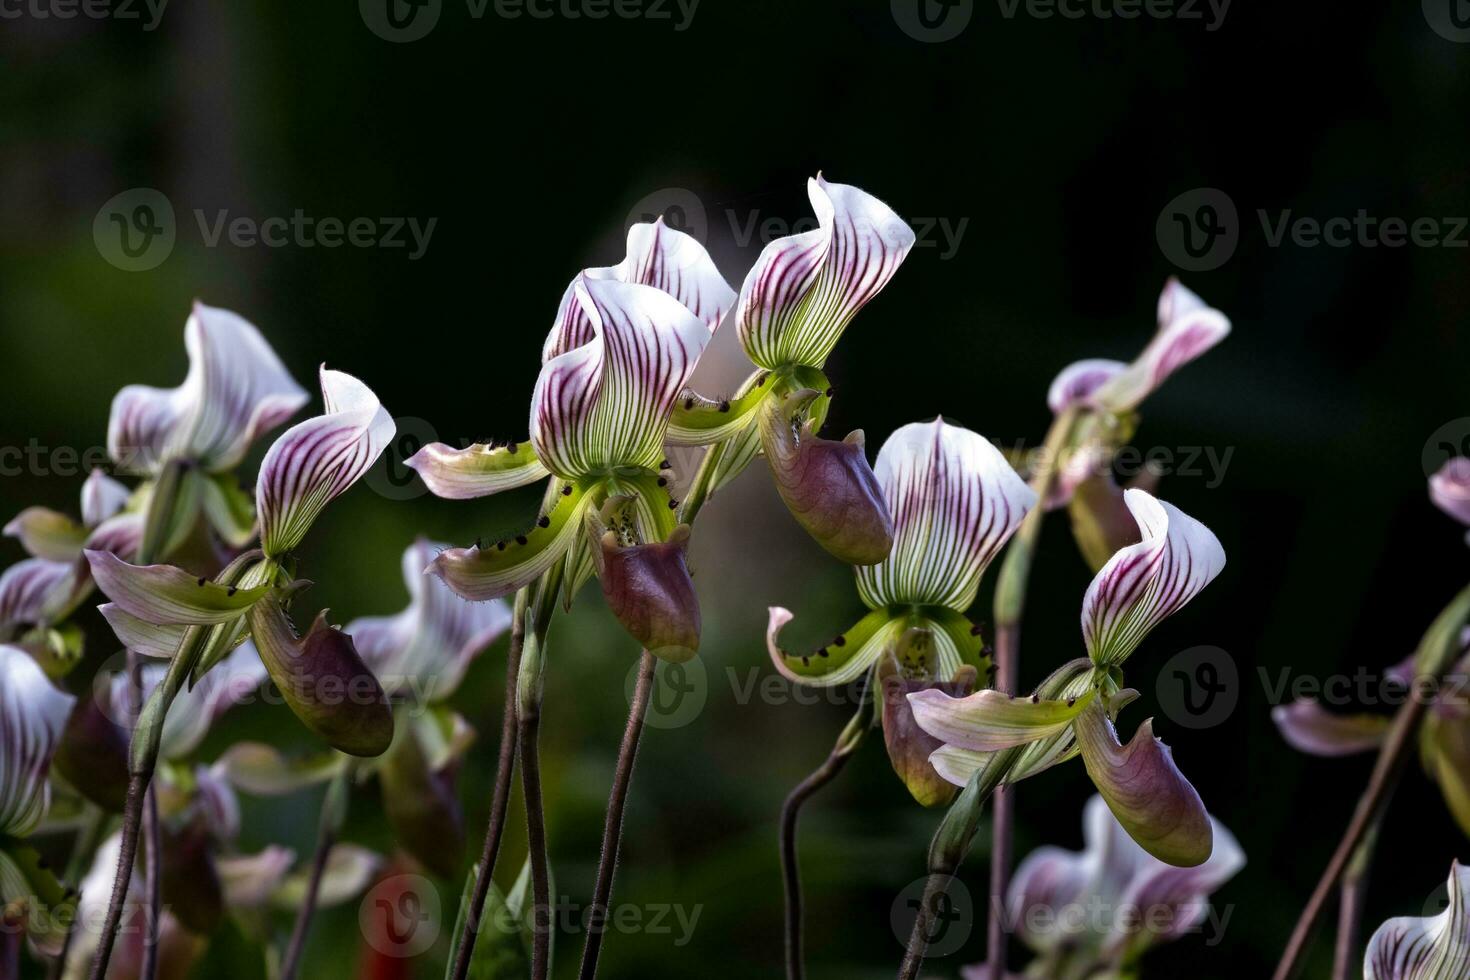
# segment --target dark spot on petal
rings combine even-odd
[[[804,667],[809,666],[809,657],[805,656],[801,658],[802,660],[802,664]]]
[[[719,411],[722,413],[729,413],[731,406],[729,400],[722,400],[719,406]]]
[[[673,466],[667,459],[660,461],[658,469],[663,470],[669,469]]]
[[[816,655],[824,658],[828,656],[828,651],[826,647],[819,649],[816,653]]]
[[[678,506],[678,502],[671,498],[668,505],[671,510],[676,508]]]
[[[573,491],[573,487],[569,484],[563,487],[561,492],[563,496],[570,496]]]
[[[542,528],[550,527],[549,526],[551,522],[549,517],[544,515],[538,519],[538,526]]]
[[[694,398],[687,398],[684,404],[685,411],[692,410],[694,403]]]
[[[845,636],[839,635],[834,639],[833,644],[839,647],[845,646],[846,642]]]
[[[512,442],[507,445],[507,452],[513,455],[518,452],[518,447],[517,443]]]
[[[524,535],[517,535],[516,540],[517,544],[523,546],[527,544],[527,537]]]
[[[507,547],[507,542],[503,540],[496,542],[496,549],[502,551]]]
[[[657,480],[657,485],[661,487],[666,487],[668,482],[667,479],[663,477],[659,477]]]
[[[1075,697],[1069,698],[1067,704],[1069,708],[1074,707],[1077,699]]]
[[[972,625],[970,629],[970,636],[980,636],[982,631],[981,628],[978,624],[976,625]]]
[[[1039,704],[1040,700],[1039,692],[1038,694],[1033,694],[1031,699],[1033,704]]]
[[[237,587],[232,586],[227,589],[227,596],[232,597],[238,592]]]
[[[201,587],[205,585],[207,581],[206,577],[201,576],[197,580],[197,585]]]
[[[825,396],[829,398],[833,396],[834,390],[831,386],[824,391]]]

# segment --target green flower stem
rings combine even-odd
[[[466,980],[505,824],[517,751],[518,734],[517,709],[518,679],[526,630],[530,589],[521,589],[516,595],[507,663],[506,686],[499,756],[485,840],[457,954],[450,976],[452,980]]]
[[[1382,821],[1381,813],[1359,844],[1340,885],[1338,930],[1336,937],[1333,980],[1351,980],[1362,961],[1362,954],[1359,949],[1362,916],[1366,896],[1367,882]]]
[[[1043,444],[1042,458],[1030,484],[1039,502],[1026,516],[1007,550],[1000,573],[994,602],[996,690],[1015,694],[1019,664],[1020,626],[1034,553],[1045,514],[1046,502],[1056,482],[1059,457],[1071,441],[1078,417],[1076,409],[1068,409],[1055,418]],[[1003,908],[1011,874],[1015,804],[1014,787],[999,787],[995,794],[993,809],[991,870],[988,912],[987,967],[992,978],[1004,977],[1008,938]]]
[[[132,879],[145,806],[154,813],[157,804],[146,805],[151,796],[151,781],[157,760],[165,717],[203,647],[204,628],[190,628],[163,680],[136,718],[130,746],[130,778],[123,814],[118,869],[90,975],[91,980],[105,980],[128,887]],[[134,563],[145,565],[156,561],[175,521],[181,486],[188,471],[188,465],[177,461],[166,465],[155,482]],[[149,909],[158,908],[158,895],[150,884]],[[149,932],[157,927],[157,916],[150,915]],[[150,843],[156,853],[155,834],[150,834]],[[157,883],[158,875],[150,875],[151,882]],[[145,950],[157,945],[145,942]],[[143,980],[151,980],[151,975],[145,972]]]
[[[546,637],[555,608],[562,575],[562,564],[557,564],[541,579],[531,613],[529,635],[524,643],[517,683],[517,708],[519,752],[527,819],[527,833],[533,897],[531,921],[533,937],[532,980],[546,980],[550,966],[550,942],[554,919],[550,889],[549,865],[539,762],[539,722],[544,689]]]
[[[783,803],[780,821],[780,851],[785,897],[785,943],[786,971],[788,980],[800,980],[804,974],[802,897],[796,835],[800,810],[807,800],[835,779],[859,747],[873,723],[875,708],[872,691],[865,690],[858,710],[847,724],[824,762],[792,790]]]
[[[1409,697],[1396,713],[1369,780],[1347,828],[1315,889],[1304,907],[1273,976],[1274,980],[1290,980],[1300,968],[1318,920],[1338,881],[1346,871],[1363,839],[1385,810],[1409,757],[1420,725],[1429,707],[1429,698],[1416,694]],[[1420,675],[1441,679],[1452,666],[1460,651],[1458,639],[1460,630],[1470,613],[1470,586],[1466,586],[1450,603],[1426,632],[1414,659]]]
[[[318,840],[310,879],[293,927],[278,980],[295,980],[317,903],[321,885],[329,859],[347,815],[350,799],[350,787],[355,767],[349,763],[341,767],[329,785],[321,809]]]
[[[619,852],[625,808],[647,709],[655,679],[656,659],[646,649],[641,655],[639,671],[622,740],[605,818],[598,874],[579,974],[582,980],[592,980],[596,973]],[[729,448],[727,440],[712,445],[705,453],[679,510],[680,523],[691,524],[713,492],[716,473]]]
[[[987,765],[972,776],[944,817],[931,843],[928,864],[928,876],[907,949],[898,974],[900,980],[915,980],[924,961],[932,928],[933,915],[938,903],[971,847],[986,802],[1021,756],[1022,748],[1012,748],[993,754]]]

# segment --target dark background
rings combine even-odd
[[[1224,19],[1037,17],[984,0],[956,39],[926,44],[908,35],[887,3],[703,0],[686,31],[670,20],[473,17],[452,0],[427,38],[390,44],[348,4],[173,2],[152,32],[136,20],[18,17],[0,21],[0,361],[4,366],[4,445],[101,446],[110,398],[126,382],[175,385],[185,374],[181,330],[192,297],[237,310],[259,325],[304,385],[321,360],[368,380],[407,431],[446,439],[522,437],[542,340],[565,284],[580,267],[618,261],[625,225],[682,188],[703,208],[708,247],[735,288],[764,242],[741,233],[751,220],[807,218],[804,179],[818,171],[878,194],[903,215],[966,223],[952,256],[935,229],[848,333],[828,368],[838,390],[830,429],[865,428],[873,450],[895,426],[942,413],[1002,442],[1038,442],[1047,426],[1046,384],[1079,356],[1131,357],[1149,337],[1158,288],[1174,273],[1234,319],[1235,333],[1146,404],[1137,446],[1233,450],[1223,481],[1176,474],[1160,493],[1216,530],[1230,558],[1218,582],[1152,636],[1128,667],[1144,698],[1123,729],[1150,715],[1210,807],[1241,839],[1251,863],[1216,899],[1234,912],[1218,948],[1194,936],[1150,957],[1148,975],[1262,976],[1271,968],[1367,777],[1368,760],[1309,761],[1279,741],[1259,671],[1314,677],[1397,663],[1465,578],[1463,534],[1425,499],[1425,446],[1466,436],[1466,233],[1457,247],[1272,246],[1258,216],[1445,218],[1467,215],[1465,104],[1470,48],[1436,33],[1419,4],[1233,3]],[[762,638],[769,603],[796,610],[791,641],[826,637],[861,611],[848,574],[803,538],[756,467],[702,515],[695,552],[706,618],[707,705],[688,726],[648,731],[629,809],[618,900],[704,906],[692,943],[642,933],[609,938],[603,975],[769,977],[779,970],[781,905],[774,826],[781,796],[826,754],[848,708],[741,700],[746,681],[770,672]],[[919,874],[936,815],[913,806],[875,742],[809,810],[802,831],[812,977],[890,976],[902,950],[889,924],[895,896]],[[552,852],[560,891],[586,902],[634,648],[613,626],[593,588],[554,635],[543,739]],[[462,504],[409,495],[385,468],[327,511],[302,550],[304,570],[340,620],[401,606],[400,550],[418,532],[459,543],[527,519],[537,490]],[[1368,902],[1367,929],[1389,915],[1418,914],[1467,847],[1432,786],[1412,767],[1390,812]],[[404,249],[205,246],[193,213],[438,218],[426,254],[410,262]],[[1088,575],[1060,518],[1046,525],[1026,621],[1023,678],[1028,685],[1081,651],[1077,614]],[[1223,648],[1239,669],[1238,704],[1221,725],[1196,731],[1158,712],[1155,677],[1170,655],[1203,643]],[[138,186],[161,190],[177,213],[177,246],[153,271],[120,271],[93,242],[93,218],[114,195]],[[1216,187],[1235,204],[1238,248],[1209,271],[1180,272],[1155,228],[1172,199]],[[1048,842],[1076,848],[1089,782],[1075,763],[1023,785],[1017,852]],[[485,733],[460,782],[477,848],[500,715],[502,643],[481,661],[454,703]],[[73,511],[82,476],[53,454],[0,482],[0,512],[38,503]],[[276,840],[309,851],[318,794],[247,804],[246,849]],[[353,903],[318,920],[307,975],[352,976],[362,943]],[[261,977],[260,957],[226,932],[197,976]],[[206,758],[236,733],[305,742],[305,734],[265,708],[249,708]],[[347,839],[390,849],[373,788],[356,797]],[[984,957],[982,926],[959,954],[932,964],[937,977]],[[980,847],[962,875],[980,906],[988,862]],[[499,867],[508,882],[525,851],[517,820]],[[561,942],[557,975],[572,976],[581,937]],[[440,976],[443,942],[415,975]],[[1326,942],[1309,975],[1326,977]],[[987,620],[992,573],[976,609]],[[439,883],[451,908],[460,883]]]

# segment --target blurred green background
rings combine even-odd
[[[942,413],[1003,443],[1038,443],[1048,422],[1045,389],[1060,367],[1083,356],[1130,358],[1150,336],[1158,289],[1174,273],[1234,319],[1234,335],[1148,401],[1137,446],[1232,452],[1224,476],[1174,474],[1159,492],[1216,530],[1231,560],[1222,577],[1132,660],[1128,679],[1144,693],[1124,729],[1158,711],[1155,674],[1172,654],[1203,643],[1224,648],[1238,668],[1237,704],[1220,725],[1196,731],[1159,713],[1157,728],[1210,807],[1241,839],[1251,863],[1216,899],[1234,912],[1217,947],[1193,936],[1152,956],[1150,976],[1261,976],[1271,967],[1367,776],[1366,760],[1305,760],[1277,738],[1261,673],[1320,676],[1398,662],[1465,577],[1462,533],[1426,501],[1424,455],[1442,426],[1466,436],[1466,235],[1441,247],[1273,244],[1261,216],[1447,218],[1470,214],[1465,184],[1470,48],[1437,33],[1420,5],[1235,4],[1224,19],[1040,17],[999,2],[929,10],[971,19],[955,39],[932,44],[911,36],[903,2],[703,0],[688,23],[672,3],[667,18],[509,18],[445,0],[434,30],[410,44],[385,41],[375,5],[175,0],[157,21],[6,14],[0,36],[0,364],[4,365],[3,445],[49,450],[0,482],[0,517],[35,502],[71,512],[83,476],[50,449],[102,445],[110,397],[125,383],[177,384],[186,371],[181,331],[192,298],[235,309],[257,323],[305,385],[321,361],[365,378],[414,439],[522,438],[542,341],[566,282],[582,267],[619,261],[626,224],[678,202],[736,288],[767,238],[810,214],[803,182],[817,171],[880,195],[921,230],[921,243],[886,292],[858,317],[828,368],[838,391],[828,429],[865,428],[873,451],[897,425]],[[604,977],[768,977],[779,974],[781,898],[774,840],[781,797],[825,755],[850,710],[842,704],[767,703],[748,686],[770,672],[762,638],[770,603],[793,608],[792,645],[829,636],[861,611],[850,577],[795,528],[758,465],[702,514],[693,555],[705,613],[704,704],[685,725],[649,728],[631,797],[616,900],[701,908],[690,942],[643,931],[608,938]],[[899,892],[918,876],[937,815],[914,807],[874,739],[801,825],[812,978],[891,976],[902,950],[889,919]],[[552,856],[560,893],[587,902],[635,649],[589,589],[554,631],[542,742]],[[460,544],[525,521],[538,491],[458,504],[434,500],[397,467],[411,439],[320,520],[301,552],[304,572],[339,621],[401,608],[400,552],[417,533]],[[1366,919],[1420,912],[1454,859],[1470,853],[1431,785],[1414,771],[1390,811]],[[311,217],[437,219],[427,249],[208,245],[195,216],[290,217],[298,208]],[[1076,616],[1089,576],[1060,517],[1045,526],[1026,623],[1022,680],[1029,685],[1081,650]],[[156,188],[177,213],[173,252],[151,271],[122,271],[93,240],[94,217],[117,193]],[[1238,248],[1208,271],[1180,271],[1156,231],[1171,200],[1207,186],[1234,202]],[[503,641],[481,658],[454,703],[483,733],[460,779],[474,849],[484,824],[502,701]],[[1018,854],[1046,842],[1076,848],[1089,782],[1076,764],[1027,782],[1019,796]],[[320,793],[246,805],[245,849],[276,841],[309,853]],[[353,902],[318,919],[306,976],[357,977],[364,945]],[[207,759],[239,735],[304,746],[306,733],[282,712],[252,706],[203,749]],[[229,932],[217,938],[197,977],[259,978],[260,958]],[[346,840],[392,850],[372,787],[355,796]],[[932,962],[930,975],[952,977],[985,954],[981,926],[955,955]],[[525,851],[517,801],[499,872],[508,884]],[[446,941],[427,955],[379,976],[440,977]],[[987,860],[981,846],[963,872],[975,907],[984,906]],[[581,936],[561,936],[556,974],[573,976]],[[728,385],[740,367],[722,355],[708,369]],[[111,652],[94,617],[92,657]],[[1324,942],[1308,976],[1328,975]],[[438,887],[451,911],[461,882]],[[991,574],[976,609],[988,621]]]

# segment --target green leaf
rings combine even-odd
[[[235,474],[227,472],[213,475],[206,480],[203,486],[202,504],[204,513],[210,524],[227,544],[235,548],[245,547],[255,535],[255,511],[253,497],[242,489]]]

